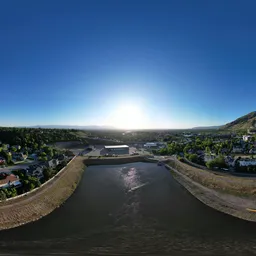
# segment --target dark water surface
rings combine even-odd
[[[51,253],[55,255],[62,253],[74,254],[85,253],[104,255],[138,253],[145,253],[171,255],[253,255],[256,251],[256,223],[244,221],[216,211],[204,205],[193,197],[180,185],[175,181],[168,170],[163,167],[150,163],[132,163],[132,164],[109,166],[95,166],[87,168],[79,186],[75,192],[65,204],[49,215],[36,222],[13,229],[0,232],[0,255],[5,253],[30,255]]]

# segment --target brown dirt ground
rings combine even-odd
[[[198,199],[210,207],[234,216],[240,218],[251,221],[256,221],[256,212],[252,211],[256,208],[256,180],[253,178],[241,177],[237,177],[212,173],[201,169],[190,166],[175,159],[171,159],[168,164],[177,181],[183,185],[186,189]]]

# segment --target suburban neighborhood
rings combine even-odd
[[[158,156],[174,156],[181,161],[204,169],[234,173],[241,173],[249,175],[256,174],[256,134],[255,129],[250,129],[241,131],[213,130],[212,131],[206,130],[167,130],[137,131],[81,131],[69,129],[46,129],[36,128],[32,129],[20,128],[1,128],[0,137],[0,201],[30,191],[44,183],[55,175],[76,155],[81,155],[89,157],[116,157],[120,155],[144,155],[157,159]],[[76,144],[76,148],[69,150],[72,146]]]
[[[74,157],[74,153],[70,151],[56,148],[51,145],[46,145],[43,141],[39,144],[36,142],[24,144],[21,140],[21,144],[15,144],[7,143],[6,138],[4,142],[0,141],[0,200],[2,200],[19,195],[32,190],[44,183],[55,175]]]

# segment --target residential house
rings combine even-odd
[[[0,185],[0,189],[1,188],[18,187],[22,185],[21,182],[20,182],[18,177],[12,174],[9,174],[11,175],[5,173],[1,173]]]
[[[249,150],[249,154],[256,154],[256,148],[253,148]]]
[[[204,161],[207,162],[214,160],[216,157],[216,155],[210,154],[205,154],[204,157]]]
[[[232,150],[232,153],[243,153],[243,151],[244,151],[242,147],[237,146],[237,147],[234,146]]]
[[[253,136],[247,135],[243,135],[243,141],[246,142],[250,141],[252,137]]]
[[[251,128],[247,130],[248,134],[256,134],[256,128],[252,128],[254,127]]]
[[[12,158],[17,161],[24,161],[27,157],[27,156],[20,152],[13,152],[12,154]]]
[[[0,158],[0,165],[4,165],[6,162],[5,158],[1,157]]]
[[[28,158],[34,160],[34,161],[37,160],[38,157],[37,154],[32,154],[28,156]]]
[[[223,154],[227,154],[228,153],[228,149],[227,148],[223,148],[222,150],[221,148],[221,153]]]
[[[228,166],[232,166],[232,168],[235,164],[235,160],[230,156],[226,156],[225,159],[225,161]]]
[[[193,154],[194,152],[194,150],[193,149],[189,149],[188,152],[189,154]]]
[[[200,156],[200,155],[204,155],[204,151],[202,150],[198,150],[197,149],[196,154]]]
[[[38,165],[34,165],[30,166],[27,170],[27,175],[33,176],[38,178],[39,179],[43,178],[44,176],[43,174],[44,166]]]
[[[144,146],[146,148],[152,148],[150,149],[154,148],[157,148],[158,146],[159,145],[155,142],[147,142],[149,143],[145,143]]]
[[[61,155],[59,155],[57,159],[58,159],[59,163],[59,164],[63,162],[68,160],[68,157],[63,154]]]
[[[44,163],[44,164],[47,168],[51,168],[52,169],[56,167],[59,163],[59,160],[57,159],[53,159],[51,160],[50,160]]]
[[[238,161],[239,165],[242,166],[255,166],[256,164],[256,159],[252,159],[246,158],[244,159],[242,159]]]

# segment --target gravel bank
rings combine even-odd
[[[85,160],[81,157],[76,157],[65,169],[62,173],[50,182],[36,191],[26,196],[19,198],[13,200],[0,202],[0,230],[5,229],[16,227],[39,219],[44,216],[50,213],[68,199],[76,188],[80,180],[85,167],[83,161]]]
[[[256,208],[256,199],[253,195],[255,190],[255,181],[248,178],[243,178],[224,176],[218,175],[216,178],[216,175],[187,165],[176,160],[171,160],[166,167],[173,173],[174,178],[199,200],[205,204],[217,210],[248,221],[252,221],[256,222],[256,212],[252,211]]]

